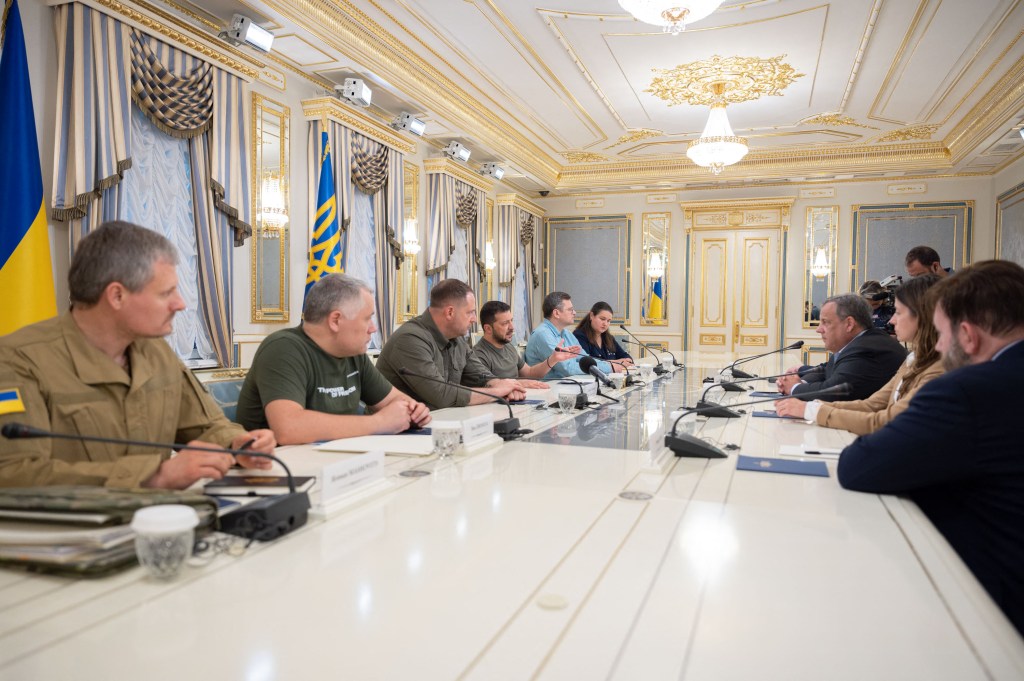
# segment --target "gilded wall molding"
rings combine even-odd
[[[306,0],[300,4],[282,0],[265,0],[267,6],[291,20],[310,29],[319,38],[345,55],[364,64],[367,69],[387,79],[410,96],[421,101],[427,109],[475,131],[481,136],[493,141],[495,148],[511,165],[529,170],[545,183],[554,184],[560,167],[558,161],[542,151],[533,140],[518,131],[493,112],[478,105],[472,96],[428,61],[385,30],[349,0]]]
[[[444,173],[483,191],[488,192],[493,191],[494,183],[482,175],[473,171],[465,166],[447,158],[429,158],[424,160],[424,170],[426,174]]]
[[[508,205],[517,207],[528,212],[542,217],[546,215],[546,210],[520,194],[514,193],[503,193],[496,195],[496,202],[498,206]]]
[[[214,37],[206,34],[195,27],[164,11],[141,0],[133,0],[132,4],[146,11],[144,12],[117,0],[76,0],[80,3],[108,13],[119,15],[132,24],[181,47],[194,54],[234,72],[251,81],[257,79],[259,74],[267,65],[224,43],[213,43]]]
[[[333,97],[323,97],[302,101],[304,118],[308,121],[326,118],[357,131],[378,142],[407,154],[416,153],[416,143],[380,122],[353,108]]]

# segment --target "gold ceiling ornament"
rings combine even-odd
[[[608,161],[607,157],[597,153],[577,151],[570,151],[563,154],[569,163],[598,163]]]
[[[907,141],[916,140],[926,140],[930,139],[940,126],[937,124],[921,124],[902,128],[891,131],[881,136],[876,140],[880,142]]]
[[[787,55],[782,55],[766,59],[758,57],[723,57],[716,55],[708,59],[682,64],[671,69],[651,69],[656,75],[646,91],[668,102],[672,106],[685,103],[692,105],[712,106],[717,103],[732,104],[754,100],[767,95],[780,96],[782,90],[805,74],[797,73],[793,67],[782,61]]]
[[[628,129],[615,143],[605,148],[609,149],[622,144],[631,142],[635,142],[650,138],[662,136],[664,132],[660,130],[641,128],[636,129]]]
[[[872,126],[860,123],[848,116],[835,112],[817,114],[803,119],[799,121],[799,125],[820,125],[842,127],[855,127],[867,129],[879,129],[875,126]]]

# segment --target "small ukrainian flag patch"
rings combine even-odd
[[[0,415],[22,413],[26,411],[19,391],[15,388],[4,389],[0,387]]]

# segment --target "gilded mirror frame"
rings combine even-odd
[[[251,243],[251,323],[285,323],[289,321],[289,291],[288,280],[290,193],[289,189],[290,107],[252,92],[251,144],[253,237]]]
[[[405,258],[398,273],[396,289],[396,299],[397,321],[401,323],[418,316],[418,254],[404,250]],[[417,241],[422,249],[422,241],[419,241],[418,207],[419,195],[419,180],[420,168],[414,163],[404,160],[403,166],[404,201],[402,228],[403,249],[409,236],[405,233],[409,226],[408,221],[413,221]]]
[[[819,322],[818,315],[825,300],[835,293],[837,241],[839,205],[815,206],[806,208],[806,225],[804,263],[805,267],[803,298],[801,312],[802,329],[817,329]],[[815,275],[813,271],[816,261],[819,268],[823,263],[828,265],[828,274],[820,277]]]
[[[642,216],[642,240],[641,263],[641,309],[640,326],[665,326],[669,324],[668,311],[670,245],[671,212],[644,212]],[[663,271],[661,278],[661,312],[660,316],[650,314],[650,301],[654,279],[651,275],[651,264],[656,255],[660,258],[660,264]]]

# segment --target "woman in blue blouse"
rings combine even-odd
[[[608,303],[601,301],[595,303],[588,314],[583,318],[574,331],[574,335],[579,341],[580,345],[590,356],[601,360],[612,361],[624,368],[633,365],[632,357],[624,351],[608,330],[612,321],[613,311]]]

